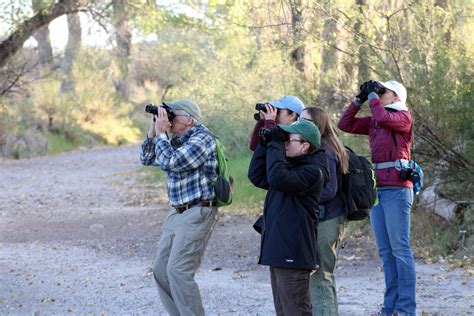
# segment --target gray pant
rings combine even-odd
[[[311,305],[309,285],[310,270],[293,269],[289,269],[270,267],[271,283],[276,315],[281,316],[311,316]]]
[[[313,316],[338,316],[338,311],[336,289],[336,284],[334,274],[334,270],[336,265],[337,253],[337,249],[340,244],[344,233],[345,219],[344,215],[318,223],[317,244],[317,248],[320,261],[320,267],[311,275],[310,279],[311,299],[313,311]]]
[[[200,265],[208,241],[214,226],[217,220],[217,207],[205,207],[197,206],[187,210],[181,214],[177,213],[175,209],[171,210],[163,225],[160,241],[153,267],[154,276],[157,283],[160,297],[164,306],[170,315],[204,315],[204,310],[198,285],[194,280],[194,276]]]

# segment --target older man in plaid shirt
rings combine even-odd
[[[194,279],[195,273],[199,267],[206,246],[217,218],[217,210],[214,191],[211,180],[217,177],[217,168],[218,164],[215,141],[205,126],[197,123],[200,118],[200,110],[197,104],[189,100],[178,100],[174,102],[162,102],[175,114],[170,123],[166,110],[160,106],[141,149],[141,160],[144,165],[151,165],[158,166],[167,173],[168,196],[172,207],[162,227],[162,233],[153,267],[153,271],[163,305],[170,315],[205,315],[198,286]],[[166,134],[167,129],[171,131],[174,137],[170,142]]]

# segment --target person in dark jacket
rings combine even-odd
[[[311,304],[309,286],[309,280],[310,272],[317,266],[316,247],[316,234],[317,220],[316,211],[319,204],[320,194],[328,173],[323,174],[317,160],[316,150],[320,145],[320,132],[314,123],[307,121],[298,121],[290,125],[281,125],[277,128],[272,129],[270,140],[258,144],[251,161],[248,174],[250,181],[257,187],[267,190],[264,207],[259,264],[270,266],[271,283],[275,308],[277,315],[311,315]]]
[[[257,121],[255,125],[249,141],[249,149],[254,152],[257,146],[263,139],[259,134],[261,128],[271,129],[276,127],[278,124],[289,125],[296,121],[305,107],[303,102],[297,96],[285,96],[276,101],[270,101],[265,104],[266,111],[260,111],[260,120]],[[263,215],[260,215],[253,226],[257,232],[261,233],[261,227],[263,224]]]
[[[338,315],[336,288],[334,273],[337,256],[337,250],[342,240],[346,223],[345,214],[345,204],[340,190],[339,189],[342,183],[342,175],[347,173],[349,169],[349,164],[347,152],[343,144],[339,139],[336,131],[331,122],[329,115],[324,109],[317,107],[307,107],[301,114],[300,119],[308,120],[314,123],[319,127],[321,135],[321,147],[324,151],[327,161],[329,169],[329,181],[324,185],[321,196],[318,216],[319,220],[317,232],[317,248],[319,259],[319,268],[310,276],[310,284],[313,316],[317,316]]]
[[[382,260],[386,287],[383,304],[380,314],[385,315],[416,315],[416,279],[414,259],[410,245],[410,215],[413,198],[413,185],[410,180],[402,179],[400,170],[410,161],[410,150],[413,139],[412,133],[413,121],[411,114],[406,105],[407,92],[404,86],[398,82],[392,80],[385,82],[373,82],[367,85],[368,89],[363,89],[346,110],[342,116],[338,125],[341,130],[355,134],[369,135],[371,154],[376,176],[378,203],[371,211],[371,224],[376,239],[379,255]],[[372,115],[363,117],[355,117],[362,105],[368,99]]]

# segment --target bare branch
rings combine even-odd
[[[40,27],[46,25],[56,18],[62,15],[86,10],[85,6],[80,3],[84,0],[59,0],[46,11],[42,10],[29,19],[20,24],[16,30],[6,39],[0,43],[0,68],[4,66],[11,56],[12,56],[20,49],[21,49],[25,41]]]

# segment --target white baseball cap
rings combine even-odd
[[[394,80],[390,80],[385,82],[378,81],[382,86],[394,92],[400,99],[401,103],[406,104],[407,95],[407,91],[405,87],[400,83]]]

